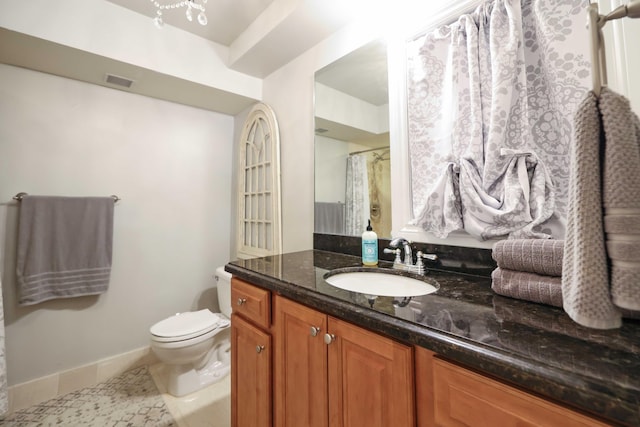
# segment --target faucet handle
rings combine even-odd
[[[417,255],[418,260],[423,259],[427,259],[431,261],[436,261],[438,260],[438,256],[434,254],[423,254],[420,250],[419,252],[418,250]]]
[[[416,255],[417,260],[416,263],[416,267],[417,273],[422,275],[425,274],[426,270],[425,265],[424,267],[423,259],[427,259],[433,261],[439,260],[438,259],[437,255],[433,254],[424,254],[420,251],[418,251]]]
[[[400,255],[401,251],[399,248],[386,248],[382,251],[385,253],[394,253],[395,255],[394,264],[401,264],[402,262]]]

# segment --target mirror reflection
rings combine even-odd
[[[374,230],[380,238],[391,238],[391,202],[387,53],[386,41],[376,40],[358,49],[319,70],[315,75],[315,232],[319,233],[358,236],[365,230],[369,219]]]

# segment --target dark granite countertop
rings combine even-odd
[[[299,252],[248,260],[239,260],[227,264],[226,270],[240,278],[299,302],[366,328],[431,350],[449,359],[505,380],[533,392],[565,403],[622,425],[640,426],[640,321],[626,321],[621,329],[604,331],[585,328],[575,323],[560,309],[499,296],[492,292],[489,278],[453,272],[430,270],[426,278],[439,282],[440,288],[436,293],[409,299],[386,297],[369,298],[362,294],[342,290],[327,284],[323,278],[328,271],[348,267],[362,267],[360,257],[316,250]],[[389,268],[391,264],[382,262],[379,268]]]

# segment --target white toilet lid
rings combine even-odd
[[[159,337],[170,338],[177,338],[200,333],[204,333],[215,328],[220,323],[220,317],[207,309],[191,312],[179,313],[173,316],[163,320],[153,325],[150,329],[151,334]]]

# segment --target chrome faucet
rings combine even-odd
[[[426,268],[424,264],[423,259],[434,261],[439,260],[436,254],[424,254],[419,250],[416,255],[417,259],[415,264],[413,264],[413,258],[411,242],[401,237],[398,238],[394,239],[389,243],[389,248],[384,248],[384,253],[394,253],[395,257],[394,261],[393,268],[400,269],[410,272],[422,275],[426,273]],[[401,251],[400,246],[402,246],[404,250],[404,259],[402,259],[400,255]]]
[[[409,266],[413,266],[413,260],[412,253],[411,242],[401,237],[393,239],[389,244],[390,249],[399,249],[399,246],[402,245],[404,249],[404,260],[403,258],[404,265]]]

